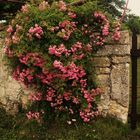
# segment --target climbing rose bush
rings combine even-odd
[[[32,89],[33,92],[29,94],[30,108],[26,115],[29,120],[45,121],[53,118],[54,117],[59,117],[64,118],[67,122],[81,120],[85,122],[89,122],[98,116],[99,112],[96,103],[96,99],[101,93],[101,89],[96,84],[96,79],[94,73],[94,63],[92,59],[95,54],[96,54],[97,50],[104,46],[107,42],[108,37],[112,37],[113,40],[117,41],[120,37],[120,25],[115,22],[115,28],[113,28],[113,22],[108,19],[106,15],[102,12],[96,9],[93,2],[86,2],[85,4],[78,6],[67,5],[64,1],[54,2],[50,5],[44,1],[39,4],[25,4],[14,19],[12,20],[7,29],[7,35],[5,39],[5,45],[4,50],[8,61],[12,69],[13,78],[23,84],[24,87]]]

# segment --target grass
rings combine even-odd
[[[59,120],[57,120],[50,124],[46,124],[43,126],[39,124],[34,121],[30,122],[26,120],[25,116],[21,113],[14,117],[7,114],[6,113],[4,109],[0,108],[0,140],[140,140],[140,127],[138,127],[136,131],[131,131],[128,124],[125,125],[118,121],[114,119],[110,118],[100,118],[95,122],[90,123],[92,124],[81,124],[69,125],[63,122],[59,122]]]

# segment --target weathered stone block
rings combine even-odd
[[[122,56],[126,55],[130,55],[130,45],[121,45],[117,44],[119,45],[107,45],[105,46],[97,52],[96,56],[107,56],[118,55],[122,55]]]
[[[126,107],[128,107],[129,99],[129,64],[121,64],[119,65],[114,65],[112,66],[111,77],[111,85],[112,89],[111,94],[111,99],[118,101],[116,102]]]
[[[119,104],[115,101],[112,100],[112,102],[111,100],[109,106],[108,111],[108,115],[114,116],[116,118],[124,123],[128,122],[127,121],[128,113],[128,108],[127,107],[123,107],[123,106]]]
[[[131,59],[130,61],[130,56],[113,56],[112,59],[112,63],[115,64],[126,63],[130,63]]]
[[[95,62],[95,66],[98,67],[106,67],[104,68],[109,67],[110,67],[111,63],[110,64],[110,59],[107,57],[94,57],[93,60]]]
[[[4,87],[0,85],[0,103],[4,102],[3,104],[5,104],[5,100],[4,101],[5,96],[5,92]]]
[[[101,86],[103,88],[111,86],[110,85],[110,76],[107,74],[103,74],[101,75],[97,75],[97,84],[98,82],[100,87]]]
[[[111,44],[109,45],[114,44],[116,45],[117,44],[124,45],[128,45],[129,43],[129,46],[131,41],[130,34],[128,31],[121,31],[121,37],[119,41],[113,41],[111,37],[109,36],[106,41],[107,43],[108,41],[108,44]]]
[[[98,75],[97,77],[99,85],[100,86],[102,90],[102,94],[100,98],[100,102],[98,104],[98,108],[102,115],[105,116],[106,116],[106,115],[108,112],[109,105],[110,99],[110,89],[111,91],[110,86],[110,76],[109,75],[101,74],[103,75]]]
[[[110,74],[111,70],[110,68],[104,68],[96,67],[95,70],[97,75],[99,75],[102,74],[100,75],[105,74]]]
[[[126,44],[130,44],[130,39],[131,41],[130,37],[130,33],[127,31],[122,31],[121,33],[121,37],[119,41],[119,44],[123,44],[121,45]]]
[[[98,104],[98,108],[102,115],[105,116],[107,115],[109,107],[110,101],[110,87],[106,87],[105,89],[105,86],[103,90],[102,88],[103,92],[101,95],[100,100],[100,102]]]

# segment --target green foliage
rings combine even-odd
[[[102,7],[100,8],[103,9],[103,10],[108,12],[109,13],[114,17],[121,17],[122,15],[122,11],[124,10],[125,4],[125,0],[96,0],[98,1],[98,5]]]
[[[15,14],[27,0],[18,0],[18,2],[14,2],[10,1],[10,2],[5,1],[4,3],[4,1],[0,2],[0,11],[1,15],[0,13],[0,19],[4,20],[8,20],[8,21],[12,18],[13,18]]]
[[[129,15],[128,18],[127,22],[126,23],[126,24],[129,28],[130,30],[135,32],[139,34],[140,32],[140,17],[138,16],[133,15]]]
[[[31,104],[31,110],[27,114],[28,119],[35,119],[40,122],[52,120],[56,117],[64,116],[66,121],[73,119],[82,120],[88,122],[99,115],[96,103],[96,97],[100,95],[101,91],[97,86],[94,74],[94,64],[92,58],[96,53],[98,49],[102,48],[107,43],[109,36],[113,40],[118,41],[120,37],[120,26],[118,23],[114,24],[115,20],[109,16],[108,18],[108,13],[103,14],[99,7],[97,9],[97,2],[89,0],[79,6],[69,5],[62,1],[57,2],[55,1],[49,4],[44,1],[34,1],[33,3],[24,5],[11,22],[7,30],[7,35],[5,39],[5,46],[4,50],[7,55],[8,62],[12,70],[11,72],[14,78],[28,88],[30,88],[34,91],[29,96]]]

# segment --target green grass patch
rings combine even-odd
[[[96,121],[89,124],[77,124],[69,125],[61,121],[57,120],[56,120],[52,123],[47,123],[43,125],[41,125],[34,121],[28,121],[25,116],[24,114],[20,113],[14,117],[10,115],[7,114],[4,110],[5,109],[0,108],[0,140],[140,140],[140,127],[138,127],[136,131],[131,131],[128,124],[125,125],[118,121],[112,118],[100,118]]]

